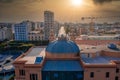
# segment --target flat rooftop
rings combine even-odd
[[[90,58],[82,58],[82,61],[86,64],[111,64],[111,61],[118,60],[116,61],[120,61],[120,58],[112,57],[102,56],[98,56],[100,57]]]
[[[113,52],[120,52],[120,47],[120,46],[117,46],[117,47],[119,50],[116,50],[108,48],[107,45],[100,45],[96,46],[88,45],[78,45],[81,53],[95,53],[101,51],[101,50]]]
[[[82,66],[81,66],[79,61],[71,60],[52,60],[50,61],[46,61],[46,62],[43,68],[43,71],[83,71],[83,70]]]
[[[33,48],[29,51],[26,53],[28,54],[18,60],[19,61],[27,61],[26,64],[35,64],[35,61],[37,57],[43,57],[44,59],[45,55],[45,48],[39,47],[35,47]]]
[[[40,33],[40,31],[31,31],[30,33],[33,34],[31,33],[36,34]]]

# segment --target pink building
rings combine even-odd
[[[120,46],[117,46],[113,44],[107,45],[94,46],[90,45],[85,45],[77,44],[72,41],[67,40],[64,36],[60,36],[58,40],[52,42],[46,47],[40,47],[38,46],[30,48],[28,51],[17,58],[14,63],[15,69],[15,79],[18,80],[120,80]]]
[[[120,41],[118,40],[76,40],[74,41],[78,44],[85,45],[96,45],[94,46],[99,45],[106,45],[112,43],[120,45]]]

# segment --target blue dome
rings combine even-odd
[[[114,44],[112,43],[108,45],[108,48],[112,49],[116,49],[118,47]]]
[[[52,42],[47,46],[46,51],[52,53],[75,53],[76,54],[80,52],[79,48],[74,42],[65,40],[58,40],[53,42]]]

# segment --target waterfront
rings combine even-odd
[[[17,57],[23,53],[23,51],[9,50],[7,51],[1,52],[0,55],[0,80],[8,80],[13,77],[14,77],[14,66],[12,64]]]

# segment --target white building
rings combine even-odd
[[[44,28],[44,22],[35,22],[35,30],[41,30],[39,29]]]
[[[5,39],[10,40],[11,40],[13,35],[12,32],[12,28],[2,27],[0,27],[0,41],[7,40]]]
[[[79,39],[78,37],[77,40],[120,40],[120,35],[113,35],[109,36],[111,35],[107,36],[91,36],[85,35],[81,35]]]
[[[15,35],[14,33],[15,41],[28,41],[29,39],[28,38],[28,34],[32,29],[32,23],[29,21],[24,21],[24,22],[17,24],[16,23],[14,28],[15,32]]]
[[[54,25],[54,13],[50,11],[44,11],[44,27],[45,35],[45,39],[48,40],[49,38],[50,33],[50,29],[53,29]]]
[[[28,34],[29,41],[39,41],[44,39],[44,34],[42,30],[38,31],[33,31],[29,32],[29,36]]]

